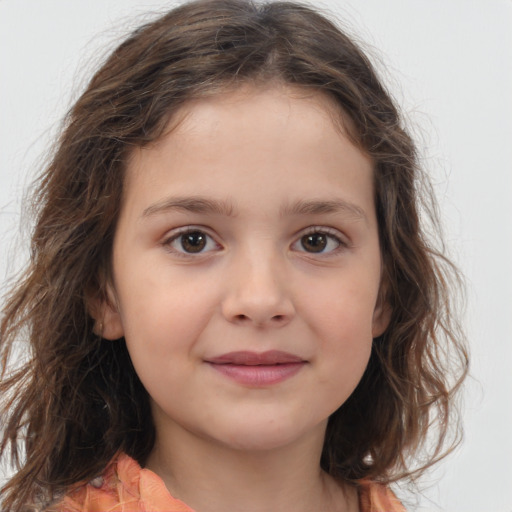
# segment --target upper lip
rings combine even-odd
[[[208,359],[207,362],[217,364],[249,365],[271,365],[291,363],[299,363],[305,361],[300,357],[289,353],[276,350],[272,350],[259,353],[250,351],[237,351],[224,354]]]

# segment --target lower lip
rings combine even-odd
[[[299,372],[305,364],[305,362],[298,362],[296,363],[287,363],[272,365],[244,365],[220,364],[210,363],[210,366],[225,376],[241,384],[253,387],[262,387],[279,383],[284,381],[290,378]]]

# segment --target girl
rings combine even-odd
[[[255,4],[244,0],[201,0],[183,5],[136,31],[105,61],[69,114],[52,161],[40,179],[30,264],[18,286],[8,295],[1,327],[3,419],[2,454],[9,450],[18,471],[2,490],[3,510],[114,511],[393,511],[404,510],[387,485],[402,478],[413,478],[444,455],[453,397],[466,371],[467,357],[451,313],[448,290],[454,273],[450,263],[428,243],[419,221],[421,176],[414,146],[393,103],[361,50],[333,24],[311,9],[294,3]],[[21,368],[7,369],[16,342],[24,337],[30,339],[30,358]],[[414,462],[428,435],[433,445],[420,464]]]

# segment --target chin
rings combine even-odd
[[[233,429],[220,441],[226,446],[232,449],[249,452],[262,452],[281,449],[292,445],[296,443],[300,443],[303,439],[318,435],[323,439],[325,429],[324,425],[311,429],[298,429],[296,424],[294,425],[283,422],[273,420],[267,423],[257,422],[250,425],[239,425],[237,429]]]

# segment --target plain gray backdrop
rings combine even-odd
[[[332,10],[371,51],[379,69],[413,126],[440,200],[449,252],[463,270],[468,283],[468,302],[465,320],[472,356],[472,379],[467,383],[464,401],[465,441],[462,447],[422,480],[423,492],[419,495],[402,494],[411,510],[459,512],[512,512],[512,79],[512,1],[506,0],[327,0],[314,3]],[[148,12],[159,12],[174,4],[159,0],[0,0],[0,277],[3,282],[27,256],[26,244],[19,232],[21,197],[65,112],[79,92],[99,56],[105,54],[131,28],[136,27]]]

